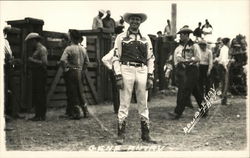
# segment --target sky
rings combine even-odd
[[[198,22],[204,23],[207,18],[214,28],[213,33],[213,38],[215,41],[217,37],[228,37],[232,38],[240,33],[249,37],[249,16],[250,0],[213,0],[207,1],[195,0],[179,0],[177,1],[0,1],[0,14],[1,28],[7,25],[5,21],[12,20],[19,20],[28,17],[43,19],[45,23],[43,29],[49,31],[66,32],[70,29],[88,30],[91,29],[93,19],[98,13],[98,9],[110,10],[113,18],[117,21],[125,12],[142,12],[147,14],[148,18],[140,27],[142,31],[151,34],[156,34],[157,31],[163,31],[167,23],[167,19],[171,19],[171,3],[177,3],[177,32],[183,25],[189,25],[190,28],[194,30],[198,26]]]

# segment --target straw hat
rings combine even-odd
[[[38,33],[32,32],[30,33],[26,36],[25,41],[32,39],[41,39],[42,38]]]

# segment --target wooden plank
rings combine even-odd
[[[96,62],[91,62],[88,64],[88,68],[94,68],[98,66]]]
[[[48,66],[59,66],[59,61],[55,60],[49,60],[48,62]]]
[[[96,46],[94,45],[87,45],[87,51],[94,51],[95,53],[96,49]]]
[[[93,83],[88,73],[88,71],[85,71],[84,74],[85,77],[88,85],[89,85],[90,90],[95,101],[95,103],[98,103],[98,95],[96,91]]]
[[[63,71],[62,67],[59,67],[59,68],[56,74],[51,86],[48,92],[47,97],[47,103],[48,103],[57,85],[57,84],[61,78],[62,73],[63,75]]]
[[[55,93],[65,93],[66,91],[66,87],[64,86],[57,86],[55,90]]]
[[[47,47],[48,52],[48,56],[57,56],[61,57],[63,53],[64,49],[65,48],[60,47],[56,48],[49,48]]]
[[[51,77],[52,76],[56,76],[57,70],[47,70],[47,76]]]
[[[66,107],[67,103],[67,100],[51,100],[48,105],[50,107]]]
[[[88,75],[91,77],[96,77],[97,76],[95,71],[88,71]]]
[[[54,93],[51,98],[51,100],[66,100],[67,98],[66,93],[62,93],[56,94]]]
[[[42,34],[43,37],[48,37],[61,38],[65,38],[63,37],[67,34],[65,33],[59,32],[47,31],[43,31]]]
[[[46,48],[52,49],[50,48],[61,48],[61,43],[57,41],[47,41],[46,44]]]
[[[53,82],[54,78],[55,77],[47,77],[47,83],[51,83],[50,84]],[[63,85],[65,84],[65,82],[63,78],[62,79],[62,75],[60,80],[59,80],[58,84]]]

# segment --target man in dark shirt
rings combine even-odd
[[[153,50],[151,42],[148,36],[141,33],[139,29],[140,24],[146,20],[147,16],[143,13],[126,13],[124,16],[124,20],[130,25],[127,31],[118,35],[115,41],[114,50],[113,63],[113,67],[117,83],[117,86],[120,90],[120,107],[118,113],[118,137],[117,144],[123,144],[125,137],[126,118],[127,118],[133,89],[135,84],[135,90],[137,99],[138,109],[141,121],[141,127],[142,133],[141,137],[143,141],[150,143],[157,143],[151,139],[149,135],[149,111],[147,105],[148,89],[152,88],[153,84],[153,80],[154,60]]]
[[[32,56],[28,58],[30,65],[32,73],[32,102],[35,108],[35,116],[29,120],[36,121],[45,121],[46,117],[46,109],[47,111],[46,102],[46,91],[47,65],[48,64],[47,57],[47,51],[46,47],[41,44],[41,36],[37,33],[31,32],[33,33],[28,34],[25,40],[34,50]]]
[[[110,10],[107,10],[106,13],[107,13],[106,17],[102,20],[103,24],[103,27],[109,29],[113,34],[115,31],[115,22],[113,18],[111,18],[111,14]]]
[[[198,27],[194,30],[193,35],[196,36],[196,41],[198,41],[200,37],[201,39],[202,35],[202,31],[201,26],[201,22],[199,22],[198,25]]]

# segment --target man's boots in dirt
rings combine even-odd
[[[83,110],[84,118],[88,118],[89,117],[89,113],[87,103],[85,103],[82,108]]]
[[[141,121],[141,133],[142,131],[141,137],[144,142],[148,143],[157,144],[157,141],[153,140],[152,139],[149,135],[149,123],[145,121]]]
[[[118,122],[118,139],[116,140],[116,144],[121,145],[124,143],[125,135],[126,122],[124,121],[122,122]]]

